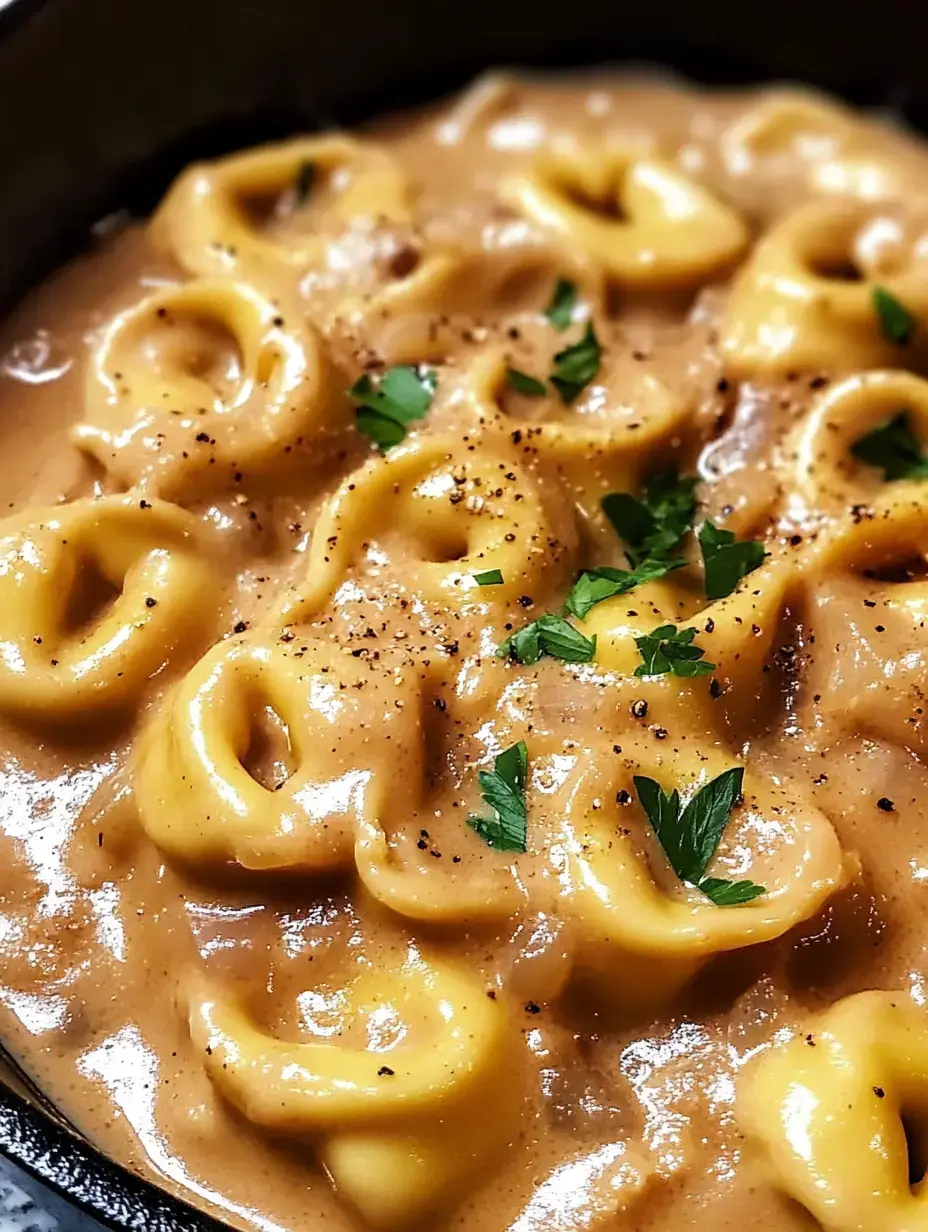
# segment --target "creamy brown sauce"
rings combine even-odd
[[[409,218],[343,219],[338,210],[352,171],[317,172],[306,205],[291,190],[252,192],[245,213],[250,227],[285,250],[320,241],[324,255],[286,269],[230,266],[278,305],[284,325],[320,329],[336,392],[388,362],[430,362],[439,375],[431,410],[406,439],[453,440],[462,490],[516,529],[504,599],[441,591],[429,570],[467,556],[470,528],[453,510],[415,518],[396,485],[378,480],[338,565],[335,589],[306,610],[307,564],[327,500],[376,452],[349,420],[253,469],[186,426],[161,449],[217,452],[153,472],[138,442],[90,457],[68,435],[88,414],[87,372],[115,315],[191,274],[161,231],[131,225],[40,287],[5,325],[0,349],[1,497],[9,516],[97,495],[162,493],[191,512],[214,578],[190,639],[138,688],[132,713],[4,717],[0,761],[0,1011],[5,1044],[70,1120],[109,1154],[241,1227],[356,1229],[365,1223],[323,1169],[319,1134],[255,1125],[211,1080],[186,1022],[199,973],[242,996],[259,1030],[288,1041],[346,1039],[344,987],[356,972],[395,966],[411,943],[462,966],[505,1019],[515,1045],[498,1105],[488,1096],[487,1121],[516,1112],[500,1141],[450,1197],[411,1219],[413,1226],[505,1232],[601,1229],[804,1232],[821,1224],[780,1186],[738,1123],[738,1091],[750,1059],[839,999],[865,989],[891,989],[923,1006],[928,968],[923,920],[928,868],[928,780],[923,762],[926,656],[919,577],[890,551],[862,563],[827,553],[757,619],[754,643],[707,678],[644,680],[612,663],[503,662],[494,647],[529,620],[558,611],[581,568],[625,565],[621,542],[598,510],[605,491],[635,491],[663,464],[700,477],[698,512],[790,562],[865,513],[867,495],[831,500],[824,474],[816,498],[798,507],[794,436],[839,378],[877,366],[846,347],[845,362],[743,371],[722,347],[731,276],[759,239],[797,207],[844,189],[876,218],[835,281],[891,276],[917,246],[917,197],[928,189],[928,157],[915,141],[840,112],[765,130],[749,158],[730,135],[766,96],[717,96],[634,82],[516,83],[491,79],[435,114],[389,122],[375,134],[415,193]],[[358,714],[329,730],[306,711],[306,733],[255,685],[240,764],[272,794],[309,758],[320,790],[359,763],[375,776],[390,859],[432,895],[421,919],[373,899],[355,872],[353,808],[328,800],[323,847],[237,861],[219,852],[185,861],[177,852],[204,817],[176,813],[173,836],[156,846],[140,825],[130,750],[196,660],[223,638],[266,643],[291,656],[315,640],[342,647],[357,676]],[[804,878],[785,819],[811,807],[831,823],[848,861],[847,876],[802,919],[761,943],[713,947],[679,990],[661,996],[658,953],[632,977],[575,922],[566,826],[582,852],[590,817],[631,848],[666,897],[684,894],[625,784],[636,771],[665,779],[711,755],[744,765],[781,802],[738,804],[719,853],[718,875],[778,885]],[[602,263],[500,200],[501,180],[526,173],[540,150],[586,144],[656,156],[721,202],[746,229],[738,256],[660,285],[602,272]],[[125,352],[168,385],[180,370],[227,404],[249,362],[233,330],[200,310],[155,318]],[[497,347],[511,366],[543,378],[590,314],[604,351],[596,376],[571,405],[497,389],[502,429],[474,407],[474,365]],[[488,847],[465,821],[483,808],[476,774],[519,738],[529,747],[528,851],[514,856]],[[450,245],[478,262],[516,251],[512,270],[442,302],[369,309],[374,297]],[[707,625],[700,565],[614,600],[599,646],[671,619]],[[115,588],[91,580],[71,597],[64,632],[79,639],[108,609]],[[580,286],[580,324],[558,333],[541,312],[561,275]],[[548,424],[603,432],[572,454],[549,447]],[[648,1179],[631,1199],[610,1178],[630,1150]],[[468,450],[491,437],[495,449],[480,491]],[[611,212],[574,184],[565,195],[598,218]],[[882,490],[877,471],[854,480],[876,500]],[[613,455],[613,431],[647,436]],[[395,714],[396,745],[379,741],[386,714]],[[920,369],[920,355],[900,349],[897,367]],[[139,400],[130,375],[124,382],[123,411]],[[660,427],[667,399],[685,409]],[[697,639],[715,662],[711,631]]]

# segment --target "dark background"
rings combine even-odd
[[[917,125],[928,128],[928,6],[920,0],[681,0],[462,0],[118,0],[0,0],[0,300],[8,301],[39,271],[77,241],[78,229],[117,204],[144,209],[185,161],[255,139],[334,123],[350,123],[383,108],[400,106],[452,90],[487,65],[564,65],[619,61],[667,63],[703,81],[738,82],[774,78],[807,79],[867,105],[886,105],[903,112]]]

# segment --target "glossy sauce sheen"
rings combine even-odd
[[[928,489],[855,462],[850,445],[903,408],[917,434],[928,422],[921,328],[928,332],[928,157],[915,140],[799,91],[719,97],[637,80],[526,82],[490,77],[445,108],[353,139],[318,138],[185,172],[150,225],[121,228],[31,296],[5,328],[0,403],[4,449],[0,643],[24,646],[21,679],[0,666],[0,1011],[6,1045],[66,1115],[107,1152],[240,1227],[566,1232],[583,1229],[909,1232],[928,1216],[908,1186],[924,1167],[927,835],[925,737]],[[635,492],[667,464],[700,477],[698,512],[771,553],[729,599],[706,601],[697,546],[687,539],[688,568],[596,606],[577,627],[598,640],[592,663],[503,661],[495,649],[514,629],[561,607],[580,569],[626,562],[599,502],[607,491]],[[737,764],[748,772],[711,873],[768,888],[755,903],[721,908],[676,879],[634,795],[635,773],[687,791]],[[428,363],[438,374],[431,410],[383,457],[356,428],[348,387],[396,363]],[[528,747],[528,851],[496,852],[466,823],[483,805],[476,773],[519,739]],[[597,374],[571,404],[509,390],[507,364],[545,380],[555,353],[577,341],[591,318],[604,351]],[[693,628],[715,675],[640,677],[634,638],[667,621]],[[892,287],[919,322],[905,347],[885,341],[870,295],[874,284]],[[579,286],[574,323],[559,332],[542,313],[559,277]],[[102,648],[86,649],[123,589],[131,618]],[[816,1128],[814,1110],[833,1096],[847,1139]],[[834,1077],[844,1048],[862,1077],[846,1100]],[[475,588],[471,574],[499,566],[502,585]],[[295,188],[304,162],[315,168],[304,202]],[[891,1175],[878,1183],[869,1170],[882,1150]]]

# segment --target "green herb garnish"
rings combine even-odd
[[[744,770],[738,766],[724,772],[703,786],[682,810],[679,792],[675,788],[668,796],[654,779],[635,775],[634,782],[638,796],[649,822],[677,877],[686,884],[699,888],[717,905],[737,905],[751,901],[766,892],[766,888],[747,880],[738,882],[705,877],[705,870],[715,854],[735,803],[741,794]]]
[[[315,166],[311,161],[303,160],[299,165],[294,184],[294,194],[296,207],[301,207],[306,204],[315,178]]]
[[[587,638],[562,617],[548,614],[539,618],[507,638],[500,646],[497,652],[499,657],[511,657],[526,665],[534,664],[545,655],[567,662],[589,662],[595,653],[596,637]]]
[[[914,317],[895,295],[883,287],[874,285],[872,292],[872,301],[880,322],[882,333],[887,340],[899,346],[904,346],[909,342],[916,324]]]
[[[602,510],[624,543],[631,570],[603,567],[582,572],[567,598],[565,608],[580,619],[585,619],[590,609],[601,601],[630,591],[642,583],[659,579],[687,563],[676,553],[682,538],[691,527],[696,505],[694,490],[698,481],[696,477],[680,477],[671,468],[653,476],[640,500],[629,493],[609,493],[602,500]]]
[[[679,629],[674,624],[666,624],[655,628],[650,634],[634,639],[644,662],[636,669],[635,676],[646,676],[661,675],[669,673],[678,677],[696,677],[708,674],[715,670],[716,665],[703,660],[704,650],[693,644],[696,633],[695,628]]]
[[[491,586],[503,584],[503,576],[501,570],[497,569],[490,570],[473,574],[475,580],[479,586]]]
[[[883,470],[885,481],[928,477],[928,460],[918,439],[909,427],[907,411],[902,411],[892,419],[879,426],[853,444],[851,452],[860,461]]]
[[[507,382],[512,389],[524,396],[531,397],[544,397],[547,393],[547,389],[543,382],[520,370],[507,366],[506,375]]]
[[[708,519],[701,527],[698,534],[704,564],[706,597],[710,600],[723,598],[732,593],[742,578],[756,569],[762,564],[766,554],[762,543],[749,540],[737,540],[733,532],[717,527]]]
[[[584,620],[592,607],[601,602],[614,596],[627,593],[642,583],[659,579],[686,564],[684,559],[647,559],[631,571],[605,566],[582,572],[568,595],[565,608],[579,619]]]
[[[634,566],[649,558],[662,558],[674,550],[692,525],[696,507],[694,491],[699,479],[694,476],[680,477],[674,469],[667,469],[654,476],[647,484],[643,497],[639,499],[628,493],[609,493],[602,500],[602,510],[625,544],[629,562]]]
[[[492,847],[499,850],[525,852],[527,836],[527,812],[525,794],[527,763],[527,750],[524,741],[519,741],[495,758],[493,771],[478,771],[478,777],[484,802],[494,812],[492,817],[470,815],[467,819],[469,825]]]
[[[699,884],[698,888],[710,898],[717,906],[736,906],[752,901],[766,892],[766,888],[748,880],[736,882],[715,878],[704,878]]]
[[[569,328],[572,322],[574,309],[577,301],[577,290],[576,285],[564,278],[560,278],[555,287],[550,301],[543,313],[558,331],[562,332]]]
[[[602,354],[602,348],[596,336],[592,323],[588,323],[585,333],[579,342],[557,353],[554,357],[554,369],[548,378],[566,404],[570,404],[598,373]]]
[[[349,395],[357,405],[356,418],[358,429],[384,452],[403,441],[406,435],[406,425],[425,416],[430,408],[437,382],[437,375],[431,368],[398,366],[387,370],[376,384],[368,374],[363,375],[349,390]]]

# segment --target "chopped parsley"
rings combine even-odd
[[[851,451],[854,457],[870,466],[881,468],[886,481],[928,477],[928,460],[918,439],[909,426],[907,411],[902,411],[855,442]]]
[[[544,311],[545,316],[558,331],[562,332],[569,328],[572,322],[574,309],[577,301],[577,290],[576,285],[564,278],[560,278],[555,286],[551,299]]]
[[[551,383],[560,395],[565,404],[570,404],[598,373],[602,354],[602,348],[596,336],[592,323],[588,323],[585,332],[580,341],[558,352],[554,357],[554,370],[548,377]]]
[[[679,545],[692,524],[696,506],[694,490],[698,481],[696,477],[679,477],[675,470],[668,469],[654,476],[649,482],[641,500],[629,493],[609,493],[602,500],[603,511],[625,545],[625,550],[631,569],[600,567],[582,572],[566,599],[566,609],[580,619],[585,619],[590,609],[601,601],[630,591],[640,584],[659,579],[687,563],[678,553]]]
[[[670,674],[680,677],[694,677],[710,674],[717,666],[703,660],[704,650],[693,644],[696,633],[695,628],[679,629],[674,624],[666,624],[656,628],[649,634],[634,639],[643,661],[636,670],[635,676],[648,676]]]
[[[701,527],[698,534],[704,564],[706,597],[710,600],[724,598],[734,591],[741,579],[756,569],[762,564],[766,554],[762,543],[749,540],[737,540],[733,532],[717,527],[708,519]]]
[[[595,653],[596,637],[587,638],[562,617],[548,614],[539,618],[513,634],[502,643],[497,652],[498,657],[511,657],[526,665],[534,664],[545,655],[567,662],[589,662]]]
[[[425,367],[397,366],[386,371],[376,384],[368,374],[363,375],[349,390],[349,396],[357,404],[356,419],[358,429],[384,452],[403,441],[406,435],[406,425],[425,416],[430,408],[437,382],[435,371]]]
[[[501,570],[496,569],[473,574],[475,580],[479,586],[493,586],[503,584],[503,576]]]
[[[642,583],[659,579],[687,563],[682,559],[653,559],[644,561],[633,570],[626,570],[605,566],[582,572],[568,594],[565,608],[579,619],[584,620],[592,607],[601,602],[614,596],[627,593]]]
[[[520,370],[507,366],[506,379],[511,388],[524,396],[531,397],[544,397],[547,393],[547,388],[543,382]]]
[[[478,777],[484,802],[492,811],[492,817],[471,815],[467,819],[469,825],[493,848],[504,851],[526,852],[527,834],[527,810],[525,796],[527,765],[527,750],[524,741],[519,741],[495,758],[493,771],[478,771]]]
[[[884,287],[874,286],[872,292],[872,302],[878,317],[883,335],[888,341],[900,346],[907,345],[914,331],[916,322],[913,316],[900,300]]]
[[[296,207],[301,207],[305,205],[311,191],[315,176],[315,166],[310,160],[302,160],[298,167],[294,184],[294,195]]]
[[[667,469],[655,475],[647,484],[643,497],[639,499],[628,493],[609,493],[602,500],[602,510],[626,546],[626,553],[633,568],[646,559],[665,557],[676,549],[692,525],[696,507],[694,491],[699,479],[694,476],[680,477],[674,469]]]
[[[703,786],[682,810],[679,792],[676,788],[668,796],[654,779],[635,775],[634,782],[638,796],[649,822],[677,877],[684,883],[700,889],[717,905],[737,905],[749,902],[766,892],[766,888],[747,880],[737,882],[704,876],[706,869],[715,854],[733,808],[741,793],[744,771],[741,766],[724,772]]]

